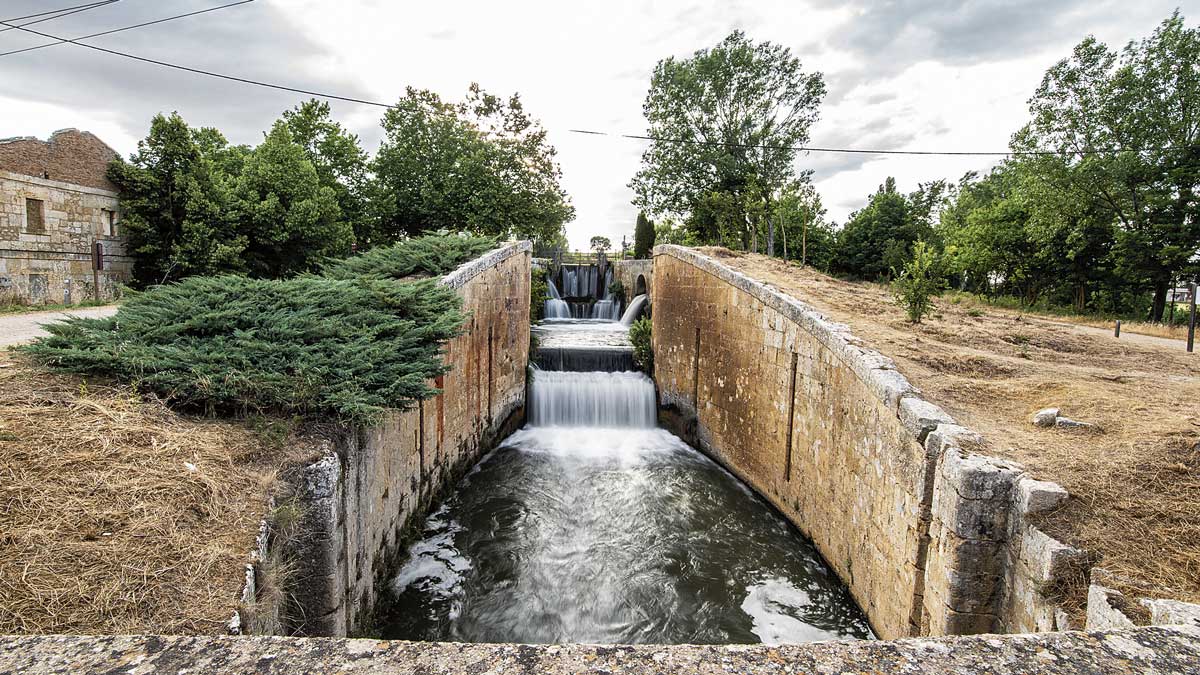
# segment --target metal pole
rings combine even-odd
[[[1120,336],[1121,324],[1121,320],[1117,319],[1115,323],[1114,337],[1119,338]]]
[[[1196,305],[1197,285],[1196,281],[1189,284],[1190,303],[1188,337],[1187,340],[1187,352],[1194,352],[1194,343],[1196,324]]]

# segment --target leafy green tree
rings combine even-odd
[[[889,278],[893,268],[898,268],[909,258],[913,243],[920,239],[929,239],[933,237],[932,229],[921,219],[919,211],[913,208],[913,202],[897,190],[894,178],[889,177],[871,197],[867,207],[853,213],[840,234],[834,268],[838,271],[862,278]],[[920,189],[916,194],[916,200],[924,199]]]
[[[783,248],[783,254],[786,259],[798,259],[803,266],[810,264],[821,270],[828,270],[835,256],[836,238],[834,228],[825,219],[826,212],[819,195],[810,181],[806,179],[794,181],[785,187],[776,203],[775,216],[779,224]]]
[[[634,238],[634,258],[641,259],[650,258],[656,241],[656,233],[654,224],[647,218],[644,212],[639,212],[636,223]]]
[[[657,63],[643,108],[653,140],[642,156],[642,166],[630,184],[636,195],[634,203],[648,212],[688,214],[688,227],[702,240],[724,244],[728,233],[745,247],[756,245],[759,223],[751,221],[753,212],[771,213],[770,198],[794,177],[795,146],[806,143],[826,89],[821,74],[803,72],[800,61],[785,47],[767,42],[755,43],[736,30],[713,48],[701,50],[688,59],[665,58]],[[774,239],[774,219],[765,220],[769,253]]]
[[[607,251],[611,249],[611,242],[609,238],[601,236],[593,236],[590,241],[590,248],[597,253]]]
[[[331,118],[331,109],[327,102],[311,99],[283,113],[283,120],[291,134],[292,140],[303,148],[305,155],[316,171],[321,186],[334,190],[342,220],[351,224],[356,242],[361,250],[382,242],[373,228],[374,223],[368,216],[366,191],[368,156],[361,146],[358,136],[349,132]]]
[[[128,161],[116,160],[108,168],[108,177],[117,187],[120,194],[123,216],[122,224],[134,262],[133,279],[138,287],[162,283],[188,276],[245,271],[241,255],[247,242],[230,216],[230,179],[220,171],[217,160],[237,159],[243,152],[225,152],[225,139],[212,129],[192,130],[176,112],[168,116],[159,114],[152,119],[149,133]]]
[[[234,212],[245,246],[241,256],[246,270],[252,277],[279,278],[314,269],[323,258],[348,255],[353,238],[352,227],[341,219],[336,192],[331,186],[322,185],[317,172],[302,146],[294,142],[288,125],[281,121],[275,124],[264,140],[246,159],[234,188]]]
[[[1118,225],[1113,253],[1125,277],[1142,279],[1154,296],[1149,315],[1154,321],[1162,318],[1172,278],[1190,265],[1200,246],[1200,126],[1195,121],[1200,99],[1200,29],[1187,28],[1178,11],[1162,23],[1149,38],[1128,44],[1119,55],[1091,36],[1077,45],[1071,56],[1051,67],[1030,102],[1031,122],[1013,137],[1014,149],[1057,151],[1067,158],[1070,192],[1092,196]]]
[[[458,104],[447,103],[431,91],[411,89],[383,117],[384,140],[371,166],[375,177],[371,190],[379,237],[391,240],[428,230],[467,230],[480,234],[553,240],[561,233],[563,224],[574,218],[574,209],[560,184],[561,172],[542,126],[528,116],[518,95],[503,99],[487,93],[473,83],[465,100]]]

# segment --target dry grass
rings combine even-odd
[[[1185,340],[1187,336],[1187,325],[1169,325],[1162,323],[1136,322],[1122,322],[1121,333],[1133,333],[1170,339]],[[1087,317],[1066,315],[1067,316],[1054,317],[1062,321],[1109,330],[1114,330],[1115,321],[1110,320],[1099,320]]]
[[[1073,495],[1066,506],[1040,524],[1053,535],[1097,554],[1121,590],[1138,597],[1153,595],[1200,602],[1200,413],[1200,355],[1188,355],[1182,347],[1149,340],[1121,340],[1066,324],[979,305],[938,301],[935,316],[913,327],[880,285],[848,283],[758,255],[724,253],[724,262],[811,304],[837,321],[847,323],[866,343],[895,359],[900,370],[933,401],[987,438],[986,452],[1023,463],[1036,477],[1061,483]],[[1064,415],[1098,425],[1097,431],[1083,432],[1033,427],[1031,414],[1044,407],[1060,407]],[[1070,603],[1082,607],[1078,586]]]
[[[128,387],[45,373],[18,357],[0,356],[0,634],[83,633],[219,634],[238,605],[247,560],[278,469],[311,450],[280,444],[270,425],[251,425],[198,419],[173,413],[158,401],[144,400]]]

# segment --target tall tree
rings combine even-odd
[[[592,237],[590,240],[590,248],[598,253],[608,251],[611,247],[611,242],[609,238],[597,235]]]
[[[241,255],[247,273],[256,277],[279,278],[314,269],[324,258],[343,256],[349,253],[354,234],[350,224],[341,219],[336,190],[330,186],[322,185],[318,173],[301,145],[294,142],[287,123],[281,120],[275,124],[264,140],[247,158],[234,189],[235,202],[234,213],[245,247]]]
[[[890,278],[893,269],[899,270],[911,256],[911,247],[915,241],[932,239],[934,233],[924,220],[921,208],[914,208],[913,204],[924,199],[924,190],[919,190],[910,197],[898,192],[894,178],[888,177],[871,198],[866,207],[852,214],[840,233],[834,269],[862,278]]]
[[[654,224],[649,220],[644,212],[639,212],[637,218],[634,236],[634,258],[641,259],[650,258],[655,245],[656,233]]]
[[[1178,12],[1161,24],[1149,38],[1128,44],[1119,55],[1091,36],[1079,44],[1072,53],[1049,70],[1029,103],[1033,120],[1012,139],[1015,149],[1054,150],[1067,156],[1072,191],[1093,196],[1119,225],[1114,252],[1129,274],[1143,276],[1154,297],[1150,313],[1152,320],[1161,320],[1171,279],[1189,264],[1200,248],[1200,115],[1200,30],[1187,28]]]
[[[564,224],[574,218],[574,208],[559,183],[561,172],[542,126],[527,115],[519,96],[501,99],[472,84],[466,99],[457,105],[444,101],[433,92],[409,88],[406,95],[383,115],[385,137],[372,166],[376,178],[372,188],[375,215],[381,236],[392,239],[427,230],[467,230],[486,235],[531,237],[541,241],[556,240]]]
[[[380,242],[378,234],[373,231],[373,222],[367,215],[366,192],[368,156],[361,146],[358,136],[349,132],[331,118],[331,107],[327,102],[311,99],[284,113],[282,118],[295,142],[304,150],[305,155],[316,171],[321,186],[331,188],[335,193],[342,220],[351,224],[356,242],[361,250]]]
[[[795,147],[806,142],[826,89],[820,72],[804,73],[800,62],[788,48],[768,42],[755,43],[736,30],[713,48],[700,50],[688,59],[665,58],[657,63],[643,108],[652,142],[642,156],[642,166],[630,184],[636,195],[634,203],[648,212],[687,214],[694,230],[722,243],[727,229],[746,246],[754,243],[759,224],[751,222],[752,212],[770,213],[770,200],[794,175]],[[767,221],[768,241],[772,239],[773,221]]]
[[[225,139],[215,129],[192,130],[177,112],[167,116],[159,114],[152,119],[148,136],[138,143],[138,150],[127,161],[115,160],[108,169],[108,177],[117,187],[121,198],[123,217],[122,225],[134,260],[133,277],[135,285],[142,286],[168,282],[187,276],[244,271],[241,253],[247,242],[237,231],[230,213],[229,179],[218,168],[212,157],[225,149]]]

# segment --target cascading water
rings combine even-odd
[[[557,426],[567,427],[630,428],[653,428],[656,422],[655,384],[646,375],[636,372],[558,372],[535,369],[531,375],[529,424],[534,427]]]
[[[599,300],[592,306],[591,318],[600,320],[617,321],[621,318],[621,301],[615,297],[612,293],[608,293],[603,300]]]
[[[566,302],[562,300],[558,290],[553,281],[547,280],[548,287],[547,290],[551,297],[545,301],[544,314],[545,318],[558,319],[564,319],[571,318],[571,312],[570,308]]]
[[[564,372],[532,369],[527,405],[530,422],[482,460],[426,521],[421,539],[409,548],[409,559],[392,581],[395,603],[383,636],[390,639],[532,643],[780,643],[871,636],[864,616],[813,547],[761,499],[712,461],[655,424],[656,406],[654,381],[639,372]],[[613,322],[559,322],[538,327],[539,343],[553,349],[564,364],[601,363],[594,353],[629,349],[627,331]]]
[[[620,317],[620,323],[625,326],[629,326],[638,318],[647,300],[645,293],[634,297],[625,313]]]

